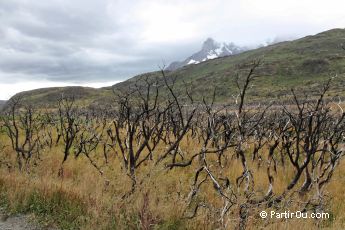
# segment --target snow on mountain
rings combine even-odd
[[[201,62],[197,61],[196,61],[192,59],[186,64],[190,65],[188,64],[197,64]]]
[[[240,53],[245,51],[248,50],[247,48],[238,46],[233,43],[219,43],[212,39],[213,38],[208,38],[203,44],[201,50],[189,57],[183,61],[179,62],[179,61],[171,63],[166,69],[167,70],[171,70],[169,71],[175,70],[187,65],[194,64],[198,64],[202,62],[220,57],[228,56]]]

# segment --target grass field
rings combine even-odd
[[[186,204],[197,165],[184,169],[167,170],[163,164],[155,166],[153,161],[143,166],[137,174],[138,185],[135,191],[130,197],[122,198],[130,189],[130,179],[125,175],[114,153],[106,166],[100,153],[95,155],[98,163],[103,166],[104,174],[102,175],[90,164],[86,158],[70,159],[64,164],[64,177],[58,176],[62,155],[61,146],[57,146],[41,155],[40,160],[26,173],[19,172],[15,166],[15,158],[13,152],[6,147],[0,156],[1,168],[0,184],[1,204],[10,214],[21,213],[33,213],[37,221],[44,226],[54,226],[64,229],[95,229],[96,225],[98,229],[215,229],[218,225],[211,213],[201,210],[195,218],[191,219],[186,218],[191,211]],[[262,209],[258,208],[251,211],[246,229],[314,229],[318,226],[325,229],[341,229],[345,227],[345,206],[342,202],[345,198],[344,176],[345,164],[341,162],[334,175],[331,183],[327,185],[325,196],[327,203],[326,212],[330,214],[330,218],[321,220],[299,219],[261,219],[258,215]],[[288,167],[277,172],[275,187],[276,194],[284,190],[287,182],[292,178],[293,169]],[[241,165],[238,160],[234,160],[226,165],[224,169],[233,184],[235,184],[235,178],[241,174]],[[253,172],[256,178],[255,190],[263,192],[267,184],[265,173],[266,169],[262,168]],[[211,185],[205,185],[202,196],[197,199],[206,199],[218,204],[216,193]],[[239,220],[237,216],[238,209],[235,208],[229,215],[231,219],[228,229],[235,228]],[[196,146],[190,143],[183,143],[187,152],[195,152]],[[287,210],[295,211],[293,205]],[[268,213],[271,209],[265,209]],[[6,138],[2,136],[2,140]]]

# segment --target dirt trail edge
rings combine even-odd
[[[23,215],[7,216],[0,208],[0,230],[39,230],[48,229],[46,228],[41,228],[30,222],[29,218],[27,215]]]

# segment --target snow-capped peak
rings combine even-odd
[[[209,38],[203,43],[201,50],[188,58],[181,62],[174,62],[169,65],[166,69],[169,70],[175,70],[184,66],[192,64],[198,64],[202,62],[220,57],[222,57],[237,54],[242,52],[246,50],[246,48],[237,46],[233,43],[219,43],[214,40],[215,39]]]

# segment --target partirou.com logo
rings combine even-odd
[[[321,213],[310,213],[298,211],[293,212],[287,211],[281,212],[269,211],[271,212],[261,211],[259,214],[261,218],[265,219],[266,218],[288,219],[293,218],[301,218],[306,219],[310,218],[315,219],[326,219],[330,217],[329,213],[319,212]]]

